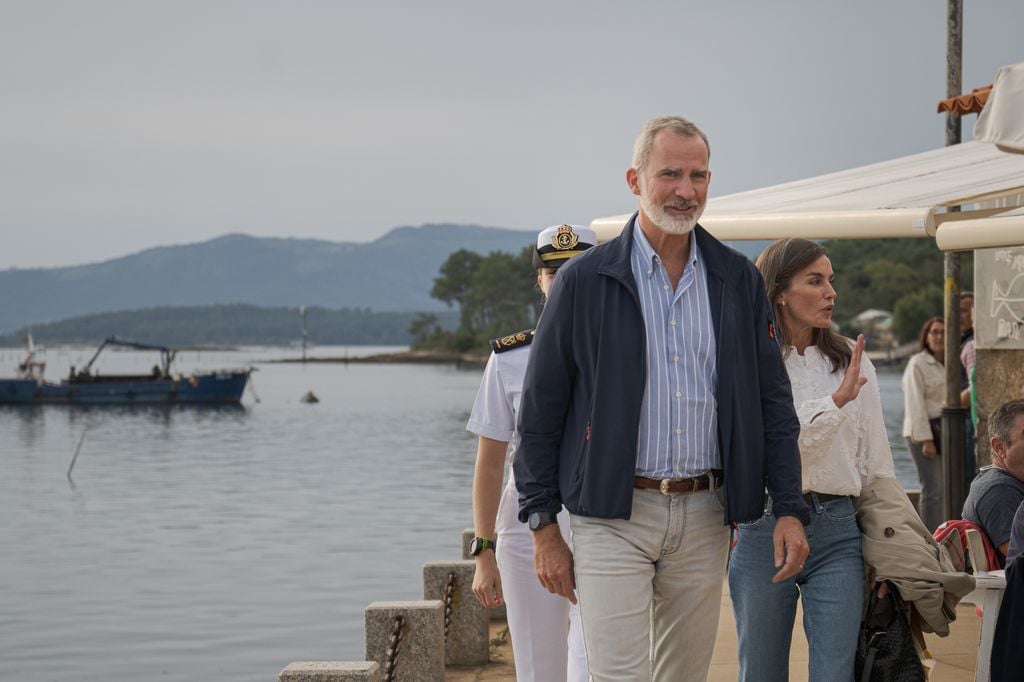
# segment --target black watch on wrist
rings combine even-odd
[[[470,555],[474,557],[478,556],[485,550],[489,549],[495,552],[496,548],[496,540],[483,537],[475,537],[471,540],[470,547]]]
[[[531,531],[536,531],[546,526],[557,523],[557,517],[554,513],[543,511],[531,513],[528,518],[528,526]]]

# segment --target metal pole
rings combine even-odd
[[[306,306],[302,305],[299,310],[302,322],[302,362],[305,364],[307,360],[307,340],[308,336],[307,325],[307,317],[306,319],[307,310]]]
[[[960,405],[961,378],[962,370],[959,356],[961,331],[959,321],[960,283],[960,253],[950,252],[944,256],[945,293],[945,357],[946,399],[942,414],[942,429],[941,456],[943,464],[943,516],[947,519],[960,518],[965,497],[964,483],[965,435],[965,411]],[[956,97],[962,93],[962,41],[963,7],[962,0],[947,0],[947,97]],[[961,143],[961,119],[950,111],[946,116],[946,146]],[[950,211],[958,211],[960,207],[953,207]]]

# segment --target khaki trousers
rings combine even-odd
[[[730,534],[723,522],[722,490],[664,495],[656,490],[634,490],[632,514],[630,520],[608,519],[571,515],[577,589],[587,658],[592,680],[597,681],[647,681],[698,682],[706,679],[715,641]]]

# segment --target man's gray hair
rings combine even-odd
[[[706,134],[697,126],[686,118],[679,116],[665,116],[652,118],[645,123],[634,143],[632,165],[638,172],[644,170],[654,139],[658,133],[664,130],[669,130],[683,137],[701,137],[706,147],[710,159],[710,145]]]
[[[988,427],[989,438],[996,438],[1009,447],[1012,443],[1012,428],[1018,415],[1024,414],[1024,399],[1018,399],[1005,402],[997,407],[989,418]]]

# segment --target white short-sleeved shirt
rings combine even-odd
[[[509,474],[507,483],[503,491],[496,520],[496,531],[500,534],[519,522],[517,518],[518,497],[510,464],[518,442],[516,424],[522,393],[524,375],[529,357],[530,345],[525,345],[500,353],[492,353],[486,366],[466,429],[479,436],[509,443],[506,465]]]

